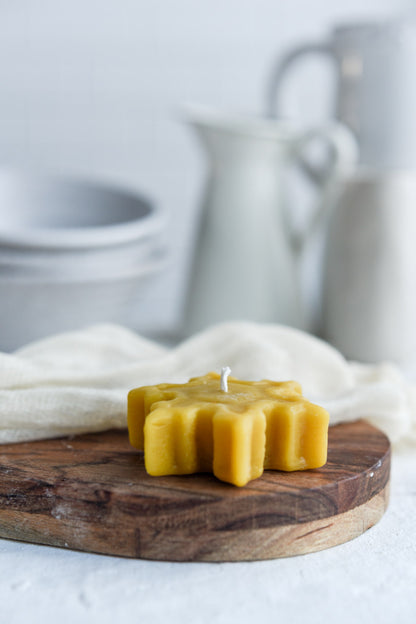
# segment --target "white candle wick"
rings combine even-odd
[[[221,370],[221,390],[224,392],[228,392],[228,383],[227,379],[231,372],[231,371],[230,367],[226,366],[228,367],[223,367]]]

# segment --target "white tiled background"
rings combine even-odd
[[[0,165],[26,166],[69,172],[125,183],[147,193],[167,211],[172,223],[172,265],[152,291],[149,309],[157,325],[168,328],[174,326],[180,314],[199,193],[202,182],[204,161],[192,136],[181,117],[181,105],[185,102],[198,102],[232,110],[262,112],[265,105],[265,85],[273,60],[287,47],[301,40],[323,37],[333,23],[395,14],[412,10],[412,3],[404,0],[349,0],[345,2],[326,0],[70,0],[1,0],[0,5]],[[325,90],[328,80],[313,63],[304,70],[304,82],[293,97],[294,111],[298,96],[308,92],[308,109],[311,116],[324,115],[329,106]]]

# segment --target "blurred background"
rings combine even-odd
[[[167,269],[154,279],[141,311],[140,329],[150,333],[175,333],[181,322],[207,162],[186,122],[184,107],[186,103],[198,103],[221,110],[263,115],[267,108],[267,90],[272,69],[281,54],[303,40],[323,39],[336,24],[410,15],[413,3],[406,0],[352,0],[346,3],[323,0],[292,0],[288,2],[272,0],[88,0],[13,0],[0,1],[0,165],[75,175],[133,189],[148,196],[165,211],[169,222],[169,263]],[[306,126],[329,118],[333,107],[334,73],[330,65],[312,56],[301,64],[292,85],[290,76],[282,105],[285,111]]]

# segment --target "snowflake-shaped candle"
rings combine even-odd
[[[304,399],[300,385],[294,381],[280,382],[265,380],[256,382],[242,381],[232,377],[227,380],[228,370],[223,369],[223,374],[212,373],[191,379],[187,384],[162,384],[134,389],[128,394],[128,425],[130,441],[133,446],[144,451],[145,466],[148,473],[155,476],[212,472],[220,480],[240,486],[260,476],[265,469],[290,471],[317,468],[326,463],[329,414],[323,408]]]

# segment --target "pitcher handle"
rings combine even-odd
[[[319,197],[313,209],[302,230],[296,232],[290,227],[290,237],[294,251],[299,254],[302,250],[308,237],[314,232],[317,226],[328,211],[334,199],[334,194],[338,185],[341,180],[351,174],[354,169],[358,159],[358,146],[355,138],[351,131],[341,123],[332,122],[320,127],[311,129],[302,134],[295,146],[295,153],[302,170],[317,187]],[[329,146],[330,161],[324,165],[319,166],[310,162],[305,155],[305,151],[310,144],[318,139],[323,140]]]
[[[329,42],[312,42],[303,44],[293,48],[281,58],[273,68],[267,89],[267,108],[266,113],[268,117],[274,117],[278,116],[278,99],[281,82],[287,72],[298,60],[311,54],[316,54],[326,56],[331,59],[335,60],[331,46]]]

